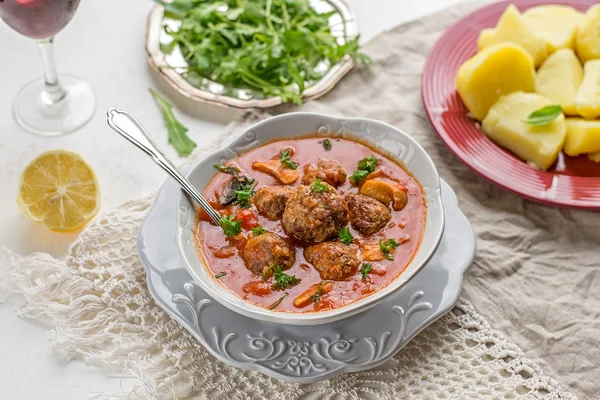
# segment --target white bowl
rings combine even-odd
[[[314,325],[328,323],[354,315],[372,307],[405,285],[430,259],[439,245],[444,228],[444,214],[440,194],[440,182],[437,170],[431,159],[421,146],[407,134],[392,126],[378,121],[360,118],[344,119],[313,113],[289,113],[267,119],[253,126],[220,149],[207,156],[190,171],[188,178],[195,187],[202,191],[216,173],[213,165],[234,158],[237,154],[259,146],[274,139],[297,137],[316,133],[326,136],[352,137],[369,143],[384,154],[401,161],[423,187],[427,208],[425,229],[421,244],[407,268],[387,286],[371,295],[339,308],[331,310],[305,313],[295,313],[269,310],[252,304],[240,298],[228,289],[216,279],[199,256],[194,237],[194,231],[196,220],[195,207],[181,191],[179,198],[177,219],[178,229],[178,244],[188,271],[201,288],[221,304],[236,312],[249,317],[270,322],[297,325]]]

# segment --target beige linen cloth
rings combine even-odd
[[[135,247],[137,230],[153,198],[139,199],[101,216],[81,234],[63,263],[42,253],[24,257],[12,255],[11,277],[28,302],[21,312],[25,317],[49,319],[53,329],[50,336],[68,358],[77,358],[138,377],[138,385],[132,393],[116,395],[131,398],[154,398],[293,399],[297,398],[490,399],[494,398],[571,399],[599,399],[600,393],[600,264],[598,254],[600,239],[600,214],[565,210],[536,205],[492,186],[465,167],[445,148],[425,117],[420,94],[421,73],[428,51],[450,23],[482,3],[471,3],[404,25],[376,39],[364,49],[375,61],[369,70],[354,70],[329,95],[300,107],[304,110],[348,116],[363,116],[385,121],[413,135],[434,159],[440,173],[456,190],[460,205],[478,234],[478,255],[466,275],[463,297],[455,309],[423,332],[387,364],[370,371],[346,375],[313,385],[285,384],[258,373],[231,368],[217,361],[153,302],[145,286],[144,275]],[[256,117],[254,113],[230,128],[236,131]],[[276,112],[298,108],[284,107]]]

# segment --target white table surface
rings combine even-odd
[[[103,211],[156,190],[165,179],[165,175],[142,153],[110,130],[105,124],[105,110],[111,107],[122,108],[137,116],[175,159],[175,152],[166,146],[166,134],[161,117],[146,88],[156,86],[147,67],[144,43],[146,17],[153,4],[150,0],[103,0],[99,1],[83,1],[74,19],[56,39],[56,58],[59,72],[79,76],[92,85],[97,97],[97,111],[90,123],[74,134],[56,138],[44,138],[24,132],[14,121],[12,115],[12,100],[23,85],[41,74],[41,62],[34,42],[19,35],[0,22],[0,245],[19,254],[43,251],[60,258],[77,235],[52,233],[22,218],[15,201],[20,173],[30,160],[43,151],[58,148],[73,150],[81,154],[97,173],[103,194]],[[78,361],[67,363],[52,348],[46,334],[47,328],[38,323],[18,318],[15,313],[17,300],[10,300],[0,306],[0,399],[86,399],[98,393],[120,392],[122,383],[120,377],[108,378],[105,371]],[[357,16],[363,40],[368,41],[376,35],[399,24],[452,5],[462,0],[347,0]],[[192,138],[199,143],[209,143],[232,116],[225,114],[211,120],[179,113]],[[195,115],[207,115],[201,111]]]

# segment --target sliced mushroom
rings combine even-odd
[[[396,211],[400,211],[406,206],[408,199],[406,186],[398,183],[385,181],[380,179],[369,179],[360,187],[360,193],[373,198],[387,205],[392,204],[392,209]]]
[[[293,184],[294,182],[300,178],[300,172],[297,170],[285,167],[280,160],[276,159],[272,159],[264,162],[257,161],[252,164],[253,169],[270,175],[274,177],[284,184],[287,185]]]

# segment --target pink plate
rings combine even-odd
[[[592,162],[586,156],[572,157],[560,154],[557,162],[547,171],[541,171],[528,165],[511,153],[496,145],[482,133],[478,122],[467,117],[467,111],[456,91],[455,78],[460,65],[477,53],[477,41],[479,33],[482,29],[495,26],[500,16],[509,4],[515,4],[521,12],[531,7],[547,4],[565,4],[584,12],[597,0],[573,0],[569,1],[549,0],[518,0],[495,3],[480,9],[458,21],[440,38],[430,53],[424,69],[422,84],[422,95],[425,109],[432,124],[439,135],[451,151],[460,159],[480,175],[501,187],[528,199],[545,204],[579,209],[600,210],[600,165]]]

